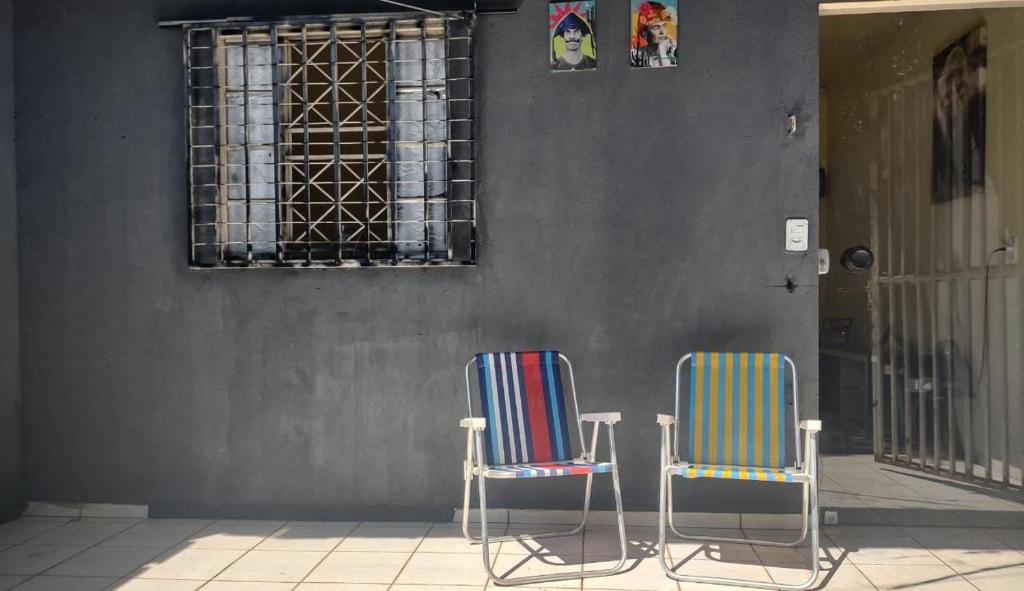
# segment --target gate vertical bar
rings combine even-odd
[[[898,461],[900,445],[898,401],[899,397],[898,378],[896,367],[895,325],[896,323],[894,274],[895,270],[895,250],[893,246],[893,231],[894,193],[889,169],[891,162],[885,160],[891,158],[891,150],[884,146],[880,152],[882,156],[882,171],[887,202],[886,220],[887,224],[887,264],[888,312],[889,319],[888,328],[890,400],[891,413],[890,422],[890,430],[892,446],[892,461]],[[884,124],[889,124],[891,129],[891,105],[885,102],[888,119]],[[888,141],[889,137],[883,135],[883,141]]]
[[[871,266],[869,288],[871,323],[870,329],[871,335],[872,408],[873,432],[872,436],[874,456],[877,461],[884,457],[884,370],[884,362],[881,355],[881,324],[882,320],[881,307],[880,263]],[[880,204],[878,170],[876,162],[869,162],[868,187],[869,195],[871,246],[881,255]],[[870,113],[872,117],[877,116],[877,95],[869,98]]]
[[[431,259],[430,235],[430,198],[429,165],[428,159],[429,147],[427,132],[427,119],[428,115],[427,96],[427,20],[420,20],[421,36],[421,108],[422,116],[421,120],[422,146],[423,190],[424,257],[425,262]]]
[[[373,256],[373,244],[371,238],[371,222],[369,162],[368,99],[368,90],[367,86],[368,68],[367,62],[368,58],[365,20],[360,25],[360,87],[362,142],[362,188],[366,219],[366,224],[364,228],[367,245],[367,259],[371,260]]]
[[[930,318],[930,335],[932,399],[932,430],[934,471],[937,475],[941,470],[941,425],[940,386],[938,366],[939,362],[938,350],[939,310],[939,290],[938,239],[936,233],[936,207],[931,202],[930,190],[927,201],[929,206],[929,221],[931,282],[932,303]],[[919,100],[923,105],[930,104],[930,98],[931,88],[930,84],[922,84],[918,91],[921,96]],[[921,112],[921,129],[927,129],[931,123],[929,109],[923,108]],[[927,163],[927,151],[925,157]]]
[[[341,212],[341,191],[339,110],[338,93],[338,76],[337,23],[331,23],[329,31],[330,37],[330,60],[331,94],[332,149],[332,159],[333,177],[332,191],[334,206],[335,227],[337,232],[336,261],[340,266],[343,259],[343,252],[344,236]]]
[[[308,69],[308,25],[301,24],[301,40],[302,44],[301,55],[302,64],[301,69],[302,97],[304,158],[303,163],[304,187],[306,206],[306,230],[305,234],[306,242],[306,265],[312,264],[312,213],[311,209],[312,201],[310,174],[309,118]]]
[[[913,387],[910,368],[910,336],[908,302],[908,289],[907,246],[908,236],[901,231],[899,238],[900,247],[899,282],[900,298],[899,319],[901,332],[899,343],[902,353],[902,361],[903,385],[901,395],[904,421],[903,438],[907,464],[911,466],[913,459]],[[899,184],[893,183],[898,192],[901,227],[907,228],[909,224],[910,201],[907,188],[906,109],[903,91],[894,92],[896,123],[893,127],[898,131],[897,141],[898,151],[893,157],[893,163],[900,165],[898,170],[893,166],[890,170],[892,176],[899,179]],[[897,343],[894,337],[893,346]]]
[[[245,210],[246,219],[245,224],[246,256],[245,265],[251,264],[253,258],[252,239],[251,191],[250,160],[249,150],[250,142],[250,119],[249,88],[248,41],[249,27],[245,26],[242,29],[242,69],[243,91],[243,149]]]
[[[399,221],[397,213],[398,187],[396,129],[393,119],[397,114],[398,109],[393,106],[397,98],[394,46],[396,42],[397,36],[395,21],[389,20],[387,28],[386,59],[385,69],[387,78],[386,82],[387,94],[386,112],[388,145],[387,152],[387,158],[389,189],[387,208],[389,217],[388,222],[388,238],[391,252],[392,264],[398,264],[397,229],[393,225]]]
[[[921,149],[920,142],[911,140],[911,150],[913,194],[912,208],[914,221],[914,255],[913,268],[915,300],[916,349],[918,353],[916,366],[917,384],[917,404],[918,408],[917,427],[918,442],[917,449],[920,467],[923,471],[927,466],[927,394],[924,364],[925,339],[924,332],[924,312],[922,260],[923,242],[921,218],[922,203],[921,172],[923,168],[921,164]],[[918,128],[918,105],[913,87],[908,86],[904,96],[906,108],[905,118],[907,133],[916,135]]]
[[[281,90],[278,37],[278,28],[276,24],[270,26],[271,62],[271,85],[273,128],[273,172],[275,201],[274,205],[275,227],[275,256],[278,264],[283,263],[283,249],[281,240],[283,232],[283,222],[281,214],[281,210],[284,199],[281,180],[281,151],[280,147],[282,128],[280,122],[280,103],[283,98],[283,94],[279,94]]]

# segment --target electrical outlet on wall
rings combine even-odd
[[[824,513],[824,525],[839,525],[839,519],[838,512],[833,510],[825,510]]]
[[[1006,244],[1006,248],[1003,259],[1005,265],[1013,265],[1017,264],[1018,257],[1017,242],[1017,237],[1012,237],[1007,239]]]

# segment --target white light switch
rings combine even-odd
[[[786,220],[786,250],[793,252],[803,252],[808,250],[809,246],[809,221],[805,218],[791,218]]]

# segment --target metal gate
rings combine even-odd
[[[1002,486],[1021,487],[1024,458],[1024,278],[1016,254],[1018,233],[1024,226],[1024,47],[1019,43],[1001,48],[990,47],[988,60],[986,170],[984,186],[972,187],[968,195],[936,202],[932,188],[932,129],[935,110],[931,72],[899,83],[866,97],[865,141],[875,143],[864,189],[869,193],[872,245],[877,259],[869,283],[871,317],[874,452],[877,460]]]

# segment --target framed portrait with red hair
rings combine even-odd
[[[631,21],[630,58],[631,66],[637,68],[668,67],[677,66],[678,24],[677,0],[631,0]]]

